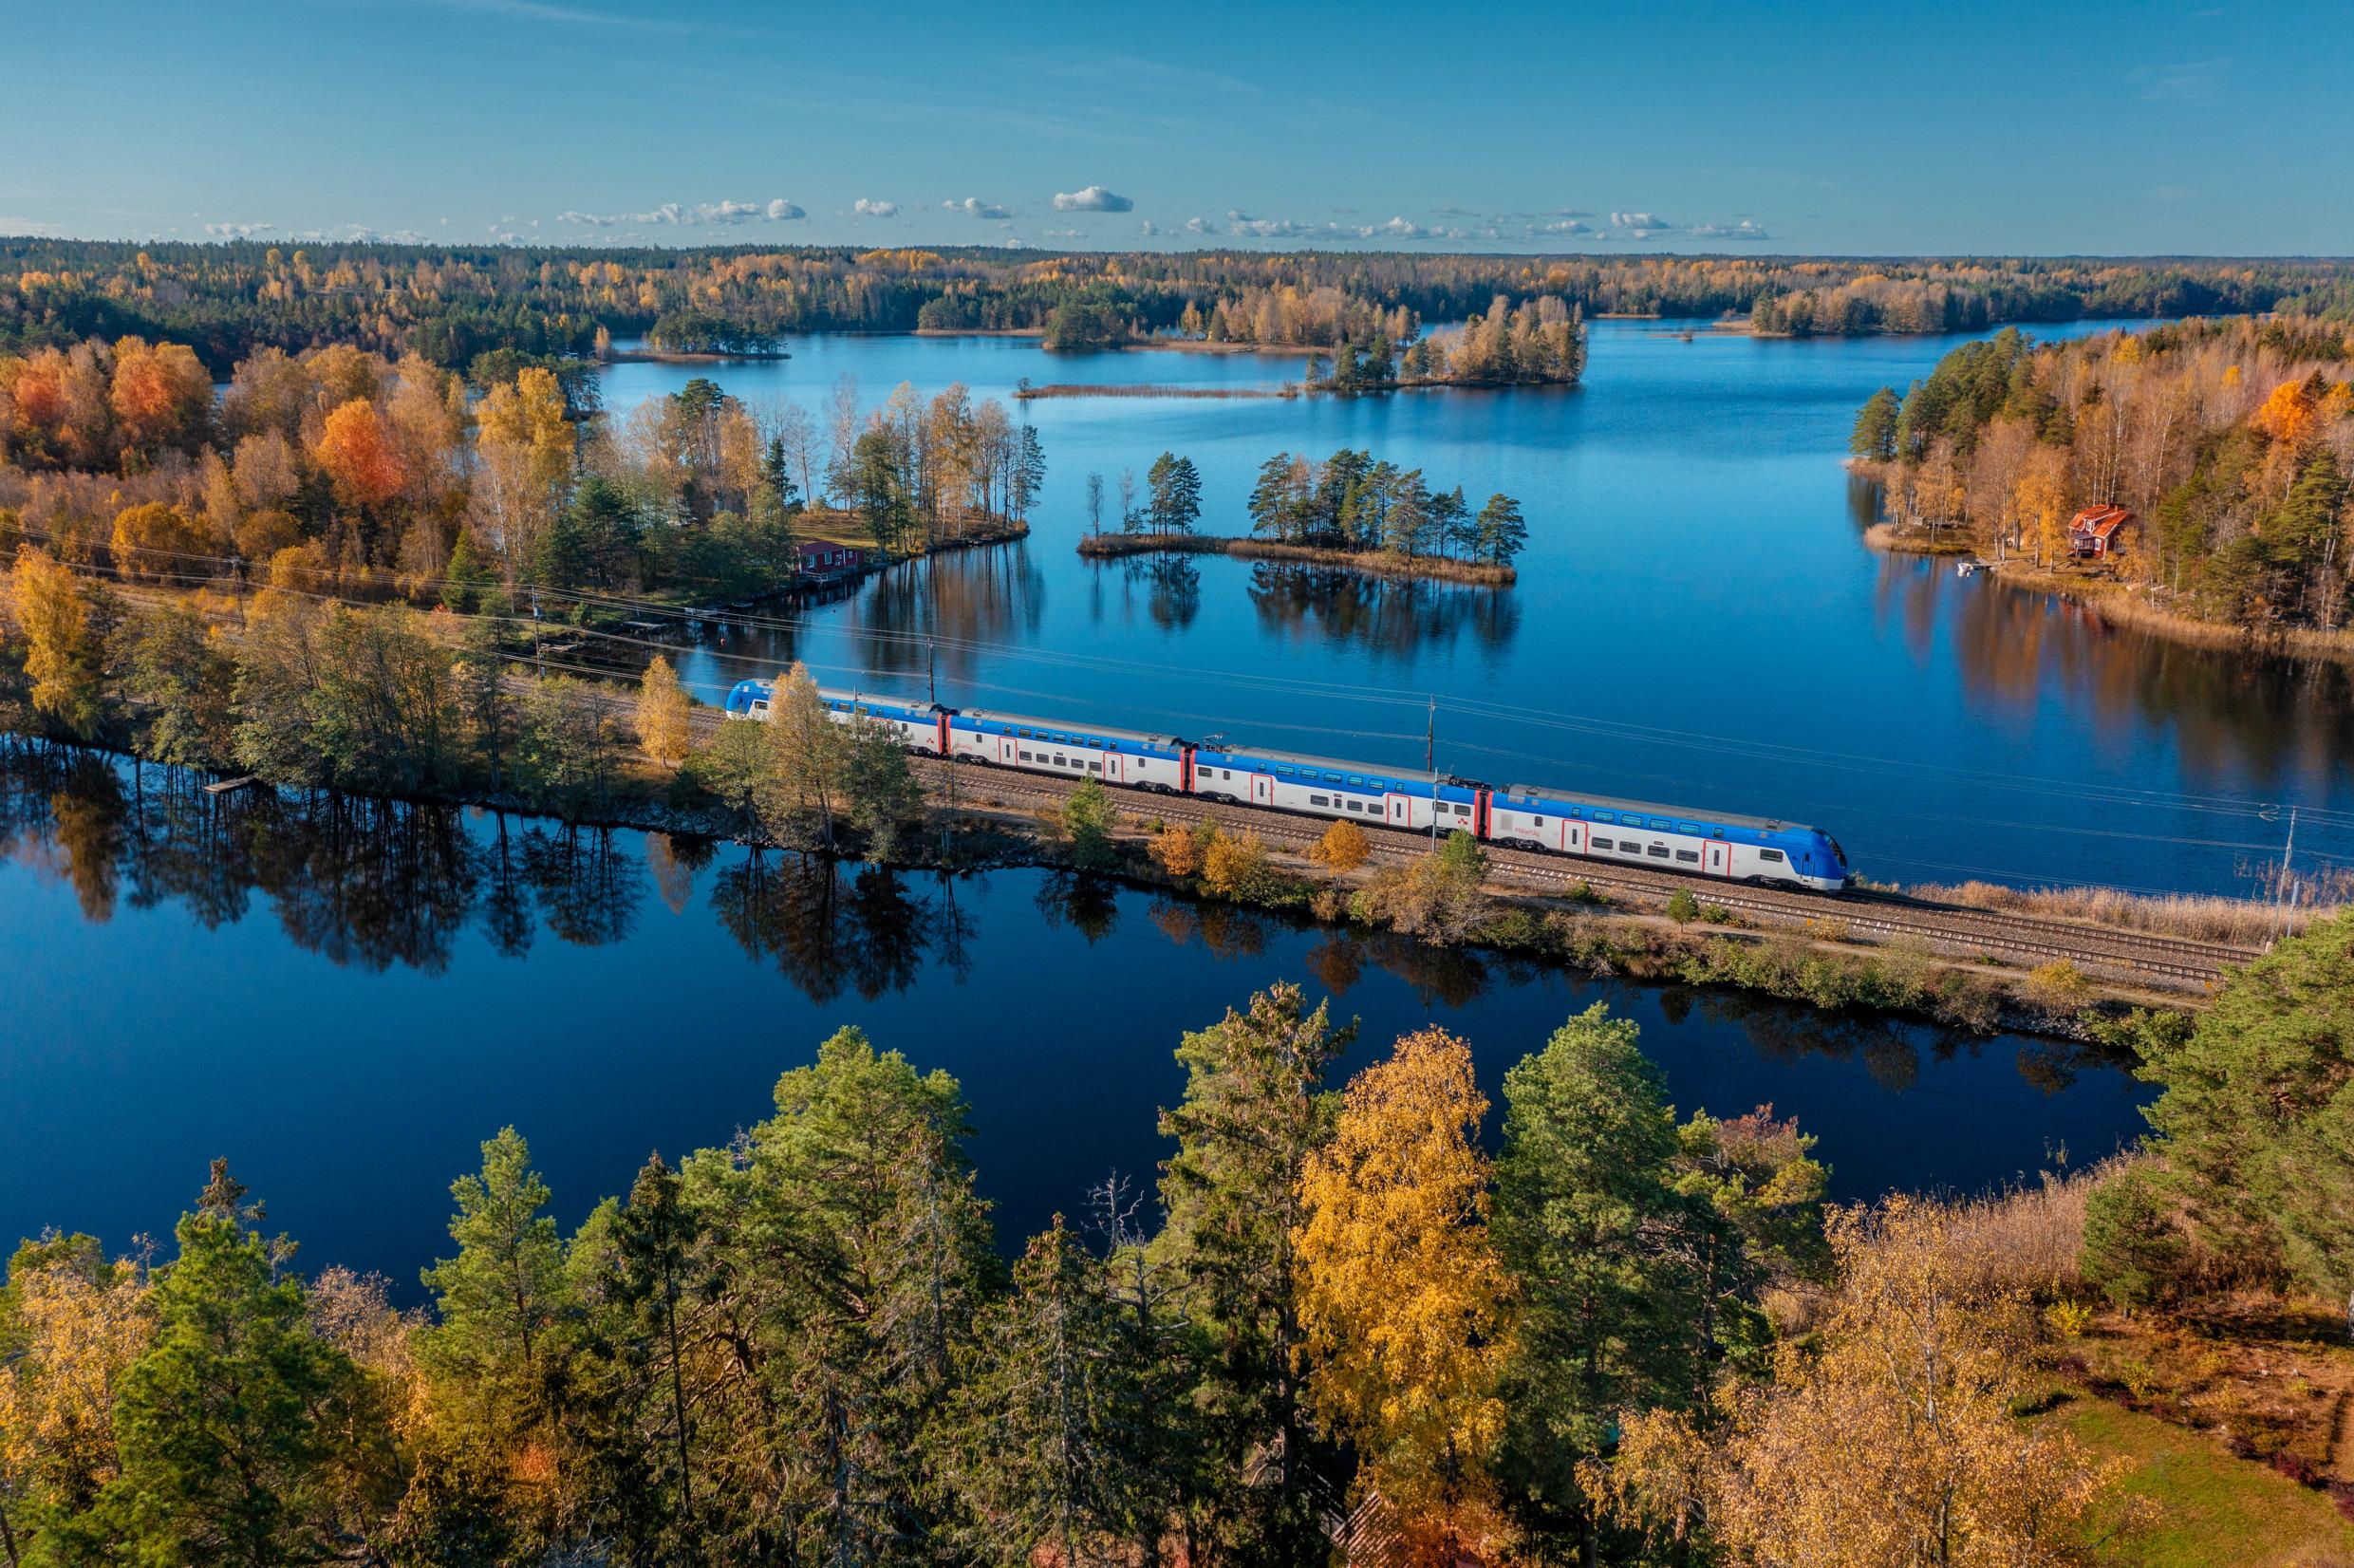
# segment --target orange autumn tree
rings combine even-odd
[[[1486,1462],[1503,1432],[1505,1413],[1496,1387],[1508,1338],[1510,1281],[1488,1234],[1490,1164],[1478,1142],[1487,1102],[1475,1086],[1468,1045],[1435,1027],[1399,1038],[1389,1059],[1361,1071],[1348,1085],[1330,1143],[1311,1154],[1299,1184],[1304,1219],[1293,1235],[1300,1267],[1297,1307],[1306,1344],[1308,1399],[1320,1425],[1353,1444],[1362,1460],[1358,1485],[1376,1491],[1392,1511],[1415,1562],[1452,1565],[1464,1550],[1481,1550],[1500,1530]]]
[[[151,346],[140,338],[125,337],[117,345],[109,399],[124,448],[147,451],[191,443],[203,432],[212,405],[212,378],[192,350],[183,345],[162,344]]]
[[[401,491],[405,477],[397,451],[373,403],[357,397],[339,405],[327,415],[313,457],[334,484],[338,495],[348,504],[364,507],[383,504]]]

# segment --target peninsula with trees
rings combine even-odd
[[[1875,534],[1890,548],[1971,551],[2011,580],[2080,594],[2108,616],[2190,642],[2235,641],[2354,657],[2348,634],[2349,475],[2354,475],[2354,337],[2342,321],[2233,317],[2039,345],[2014,329],[1957,348],[1910,389],[1882,388],[1859,411],[1851,441],[1852,467],[1878,487],[1888,522]]]

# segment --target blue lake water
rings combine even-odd
[[[646,1155],[719,1144],[769,1111],[774,1081],[842,1023],[960,1078],[972,1102],[981,1186],[1013,1245],[1115,1169],[1149,1182],[1165,1153],[1154,1114],[1182,1092],[1177,1039],[1276,979],[1290,978],[1363,1025],[1349,1071],[1400,1034],[1436,1020],[1472,1041],[1485,1091],[1567,1016],[1599,1000],[1637,1021],[1679,1107],[1736,1114],[1766,1102],[1818,1134],[1840,1197],[1868,1197],[1896,1186],[1976,1187],[2109,1152],[2139,1130],[2137,1085],[2050,1042],[1964,1036],[1730,996],[1567,977],[1014,868],[955,879],[820,866],[625,832],[570,832],[549,823],[337,801],[192,801],[185,782],[90,763],[0,769],[0,992],[10,999],[0,1052],[0,1103],[12,1109],[0,1151],[0,1239],[79,1228],[123,1248],[138,1232],[165,1236],[220,1153],[317,1264],[383,1270],[411,1300],[417,1271],[444,1247],[449,1185],[502,1124],[526,1132],[568,1224],[626,1183]]]
[[[798,656],[829,681],[921,692],[931,641],[942,700],[1262,741],[1418,768],[1433,696],[1442,768],[1493,783],[1530,781],[1819,823],[1840,836],[1859,870],[1880,879],[2097,882],[2154,890],[2238,891],[2284,838],[2286,802],[2304,805],[2300,855],[2354,857],[2354,701],[2345,669],[2173,646],[1935,562],[1876,556],[1860,541],[1866,507],[1839,463],[1856,408],[1874,388],[1920,377],[1959,339],[1765,340],[1702,333],[1692,343],[1650,322],[1601,322],[1583,387],[1305,400],[1052,399],[1015,405],[1040,431],[1050,475],[1028,541],[907,568],[780,632],[732,635],[686,663],[705,693]],[[1513,590],[1383,583],[1219,557],[1097,564],[1078,559],[1088,473],[1143,472],[1165,448],[1191,457],[1205,476],[1205,531],[1237,532],[1258,464],[1282,449],[1322,455],[1344,445],[1370,449],[1478,499],[1498,489],[1521,498],[1532,534]],[[872,404],[904,381],[927,396],[955,382],[1004,398],[1020,383],[1275,385],[1300,374],[1297,357],[1144,352],[1049,355],[1029,340],[824,337],[793,340],[791,360],[702,366],[627,362],[607,371],[604,395],[616,412],[705,374],[748,401],[798,401],[815,411],[845,375]]]
[[[1009,1238],[1034,1230],[1113,1167],[1148,1176],[1163,1153],[1153,1111],[1178,1094],[1177,1036],[1280,978],[1364,1017],[1367,1051],[1429,1019],[1471,1038],[1487,1086],[1569,1013],[1599,999],[1638,1020],[1680,1106],[1734,1114],[1766,1101],[1820,1134],[1840,1195],[1990,1183],[2108,1151],[2138,1129],[2139,1085],[2048,1047],[1454,960],[1011,870],[948,883],[847,869],[829,879],[718,846],[704,864],[640,834],[573,835],[537,824],[247,802],[214,819],[118,770],[60,775],[46,764],[1,778],[0,1098],[0,1240],[58,1224],[126,1242],[167,1228],[223,1153],[318,1262],[383,1269],[405,1289],[442,1242],[449,1183],[503,1123],[527,1133],[570,1223],[645,1158],[718,1142],[765,1112],[773,1081],[843,1022],[960,1077],[974,1104],[982,1186]],[[1019,405],[1041,431],[1051,474],[1029,540],[892,571],[786,627],[693,650],[686,668],[708,688],[800,656],[831,681],[918,691],[932,644],[943,700],[1234,735],[1418,766],[1432,696],[1443,767],[1495,782],[1534,779],[1822,822],[1868,874],[1905,881],[1974,874],[2231,890],[2281,832],[2269,802],[2303,803],[2299,855],[2347,853],[2349,700],[2343,672],[2186,650],[2107,629],[2062,605],[1869,553],[1840,457],[1854,407],[1875,387],[1925,374],[1951,340],[1684,341],[1647,323],[1599,323],[1584,388],[1345,401],[1044,400]],[[1207,557],[1178,570],[1079,561],[1085,474],[1144,468],[1165,447],[1191,455],[1205,475],[1206,528],[1236,532],[1252,474],[1267,455],[1350,444],[1524,503],[1533,537],[1515,590],[1373,584]],[[1296,358],[1133,353],[1056,358],[1020,340],[799,339],[784,363],[613,366],[605,396],[616,411],[705,373],[746,399],[822,401],[844,373],[877,401],[900,382],[1004,397],[1020,381],[1273,383],[1298,374]]]

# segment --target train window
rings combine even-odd
[[[1591,839],[1591,847],[1597,850],[1607,850],[1615,848],[1614,840],[1597,836]]]
[[[1469,817],[1472,813],[1469,806],[1463,804],[1454,804],[1452,812],[1459,817]]]
[[[1360,802],[1353,798],[1345,802],[1346,809],[1351,812],[1362,812],[1364,808]]]
[[[1221,776],[1224,779],[1230,780],[1232,776],[1231,770],[1221,770]]]
[[[1029,738],[1033,737],[1033,732],[1028,728],[1018,728],[1016,732],[1018,736],[1023,738]]]
[[[1310,806],[1320,808],[1329,808],[1331,802],[1328,795],[1311,793],[1308,798]]]
[[[1643,848],[1639,843],[1630,840],[1625,840],[1620,842],[1620,852],[1624,854],[1639,856],[1644,852]]]
[[[1029,761],[1035,760],[1034,755],[1030,751],[1024,750],[1019,753],[1020,760]]]
[[[1682,833],[1697,836],[1703,831],[1698,824],[1678,821],[1675,825],[1675,831]]]
[[[1610,812],[1597,810],[1594,814],[1594,820],[1598,823],[1615,824],[1617,820],[1616,813]]]
[[[1092,761],[1086,764],[1091,772],[1098,773],[1102,773],[1102,766],[1101,762]]]
[[[1540,829],[1543,827],[1545,820],[1542,815],[1536,815],[1531,818],[1532,826]]]
[[[1363,786],[1366,781],[1362,775],[1349,775],[1346,781],[1352,785]]]
[[[1670,848],[1662,844],[1653,844],[1649,849],[1650,855],[1655,858],[1668,858],[1671,853]]]
[[[1057,755],[1053,757],[1053,764],[1059,767],[1070,765],[1064,756]]]
[[[1648,820],[1650,828],[1654,831],[1672,831],[1672,825],[1669,819],[1653,818]]]
[[[1780,850],[1771,849],[1761,849],[1759,854],[1762,860],[1773,863],[1782,863],[1784,859],[1784,853]]]
[[[1700,857],[1697,851],[1678,849],[1676,853],[1676,858],[1679,862],[1690,863],[1697,863]]]
[[[1293,769],[1287,765],[1278,764],[1273,768],[1276,775],[1288,777],[1292,775]]]
[[[1342,783],[1342,776],[1339,773],[1328,772],[1322,775],[1325,780],[1332,783]]]

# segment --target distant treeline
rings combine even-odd
[[[1168,332],[1224,342],[1322,345],[1410,343],[1425,324],[1465,321],[1502,295],[1516,308],[1548,295],[1583,313],[1703,316],[1747,313],[1763,331],[1939,331],[2096,316],[2142,317],[2275,309],[2343,315],[2354,310],[2354,276],[2344,262],[2318,260],[1816,260],[1766,257],[1560,257],[1448,254],[1214,252],[1056,254],[983,250],[468,248],[344,242],[135,243],[32,238],[0,240],[0,348],[137,336],[188,343],[216,374],[265,345],[293,352],[337,343],[458,368],[489,349],[551,356],[592,352],[601,335],[646,334],[668,350],[757,351],[791,331],[1040,330],[1051,346],[1078,347]]]

